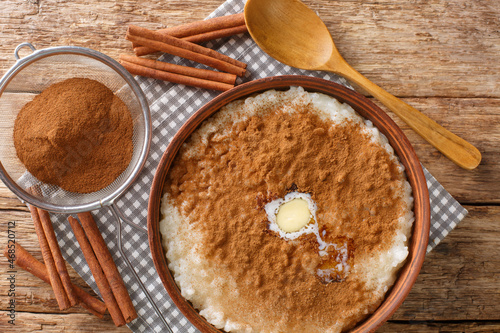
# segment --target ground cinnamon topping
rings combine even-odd
[[[210,134],[207,142],[198,147],[200,154],[193,155],[180,152],[173,163],[165,187],[175,205],[203,236],[203,252],[222,275],[233,276],[239,297],[228,299],[224,313],[229,317],[254,320],[257,312],[261,322],[283,322],[284,327],[294,327],[298,332],[318,323],[335,323],[338,318],[345,317],[352,318],[351,326],[366,316],[366,308],[360,308],[361,301],[371,297],[370,291],[360,279],[348,276],[343,282],[322,283],[313,272],[323,263],[318,254],[318,244],[311,234],[289,242],[268,230],[268,220],[262,207],[267,202],[294,190],[311,194],[317,205],[317,222],[329,241],[350,239],[351,259],[390,248],[396,230],[403,203],[396,196],[403,173],[386,150],[363,133],[359,125],[351,121],[341,126],[332,126],[332,122],[322,119],[308,107],[303,107],[293,114],[272,109],[263,117],[254,116],[244,121],[235,123],[228,135]],[[379,305],[375,302],[371,311]]]
[[[83,78],[72,78],[50,86],[23,107],[17,116],[14,127],[14,143],[17,155],[28,171],[40,181],[58,186],[68,191],[82,193],[88,193],[98,191],[112,183],[127,167],[132,157],[133,149],[132,137],[133,133],[133,121],[127,106],[106,86],[94,80]]]

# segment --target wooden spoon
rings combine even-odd
[[[421,136],[457,165],[465,169],[475,169],[481,161],[481,153],[471,144],[447,130],[423,114],[370,81],[350,66],[340,55],[326,26],[315,12],[298,0],[247,0],[244,12],[246,24],[250,34],[256,43],[270,56],[283,63],[293,67],[309,70],[322,70],[334,72],[352,81],[364,89],[381,102],[404,121]]]

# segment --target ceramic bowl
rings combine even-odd
[[[168,268],[159,230],[160,212],[160,204],[165,180],[172,162],[181,145],[203,121],[229,102],[271,89],[285,90],[292,86],[301,86],[307,91],[324,93],[349,104],[361,115],[371,121],[388,139],[406,170],[407,176],[413,190],[415,219],[409,249],[409,255],[405,264],[401,270],[398,279],[386,295],[385,299],[378,309],[364,321],[359,323],[351,332],[371,332],[383,324],[396,310],[402,303],[410,291],[417,278],[425,256],[429,236],[430,218],[429,196],[425,178],[422,168],[413,148],[401,129],[395,124],[389,116],[367,98],[352,90],[332,82],[307,76],[276,76],[253,81],[241,85],[219,95],[201,108],[184,124],[168,146],[161,159],[154,178],[150,194],[148,213],[148,232],[149,242],[155,267],[167,291],[175,304],[191,323],[202,332],[221,332],[206,321],[181,294]]]

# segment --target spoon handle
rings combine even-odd
[[[416,132],[448,158],[459,166],[465,169],[471,170],[477,167],[481,160],[481,154],[478,149],[471,144],[446,129],[416,109],[397,98],[381,88],[369,80],[345,62],[341,67],[338,62],[335,67],[335,72],[345,77],[359,85],[376,98],[404,121]]]

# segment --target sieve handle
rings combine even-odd
[[[122,233],[122,225],[121,220],[134,227],[138,229],[147,233],[147,230],[146,230],[132,222],[125,219],[122,213],[115,204],[109,206],[112,213],[115,218],[116,227],[118,231],[117,236],[118,249],[123,259],[124,259],[133,275],[155,311],[157,315],[161,320],[167,329],[168,332],[173,333],[165,318],[161,313],[159,309],[144,285],[141,280],[135,269],[127,257],[123,248],[121,233]],[[146,320],[145,323],[149,326]]]
[[[36,49],[32,44],[28,42],[25,42],[20,44],[15,48],[14,55],[17,61],[18,60],[20,59],[19,52],[22,48],[27,47],[29,47],[34,53],[36,50]]]
[[[144,228],[133,222],[127,218],[125,216],[117,206],[116,203],[112,203],[114,204],[110,205],[110,209],[111,209],[113,214],[114,214],[116,219],[120,219],[126,223],[128,225],[143,233],[146,233],[147,235],[147,230]]]

